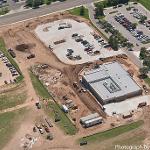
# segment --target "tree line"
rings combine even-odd
[[[37,8],[41,5],[45,4],[48,5],[52,3],[52,2],[59,1],[57,0],[26,0],[26,6],[28,7]],[[61,2],[65,1],[67,0],[58,0]]]

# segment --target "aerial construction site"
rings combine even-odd
[[[106,149],[110,143],[110,150],[114,145],[115,141],[104,141],[104,143],[98,142],[92,143],[92,137],[102,132],[104,135],[106,131],[112,132],[117,129],[121,130],[118,134],[123,140],[125,135],[119,135],[123,130],[122,128],[127,125],[126,129],[131,129],[130,125],[142,126],[132,132],[136,135],[144,138],[143,143],[149,141],[149,118],[150,93],[150,89],[147,83],[140,77],[139,68],[131,59],[122,48],[116,51],[112,48],[107,39],[89,20],[82,17],[73,15],[66,11],[64,12],[51,14],[46,16],[35,18],[14,24],[0,27],[0,103],[2,101],[2,108],[0,108],[0,115],[5,114],[14,119],[10,128],[5,129],[12,134],[5,138],[2,147],[5,150],[33,149],[38,150],[54,149],[71,150],[78,150],[82,149],[91,150]],[[133,138],[129,132],[126,137]],[[4,124],[4,126],[10,122],[9,121]],[[14,113],[14,116],[10,116]]]

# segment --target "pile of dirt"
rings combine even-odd
[[[16,50],[24,52],[27,52],[32,48],[36,46],[36,45],[31,43],[29,44],[22,44],[16,45]]]

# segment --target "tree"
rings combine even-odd
[[[142,77],[146,77],[149,70],[149,68],[147,67],[143,67],[139,69],[139,71]]]
[[[109,41],[108,41],[112,48],[116,51],[118,50],[118,42],[117,38],[113,35],[111,35],[109,39]]]
[[[99,16],[104,16],[104,12],[102,11],[104,11],[104,7],[102,3],[98,3],[100,4],[96,5],[95,12],[95,17],[97,18]]]
[[[136,29],[137,25],[137,23],[132,23],[132,28],[135,29]]]
[[[119,0],[108,0],[108,6],[115,6],[119,4]]]
[[[83,16],[84,16],[85,12],[85,10],[83,6],[81,6],[80,11],[80,15]]]
[[[26,2],[26,6],[31,7],[32,7],[33,1],[34,0],[27,0]]]
[[[143,24],[143,22],[144,24],[147,19],[147,16],[141,16],[140,21],[139,22]]]
[[[143,64],[144,65],[150,68],[150,56],[149,56],[145,58],[144,57]]]
[[[142,60],[147,57],[148,53],[145,47],[142,47],[140,51],[140,55],[139,56],[141,60],[142,58]]]
[[[42,1],[40,0],[33,0],[32,7],[33,8],[38,8],[41,4],[42,6]]]
[[[45,0],[45,4],[48,5],[50,5],[52,1],[53,0]]]

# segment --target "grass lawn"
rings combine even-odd
[[[44,108],[47,114],[53,118],[53,120],[55,120],[55,116],[56,112],[59,116],[59,117],[61,120],[56,123],[59,127],[60,125],[60,128],[64,130],[66,134],[72,135],[76,134],[77,130],[75,126],[70,120],[64,112],[63,113],[59,105],[54,102],[51,101],[51,103],[50,101],[48,107],[46,107]]]
[[[150,78],[148,77],[143,80],[150,86]]]
[[[139,0],[138,2],[142,4],[143,6],[149,10],[150,10],[150,0]]]
[[[41,97],[47,99],[51,98],[50,94],[49,93],[46,88],[34,74],[30,71],[29,74],[30,72],[30,77],[34,88],[37,94]]]
[[[70,120],[67,116],[61,109],[59,105],[54,101],[49,101],[49,103],[48,107],[43,106],[45,111],[46,111],[46,113],[54,119],[55,119],[55,117],[56,111],[57,113],[61,119],[60,121],[56,123],[59,126],[64,130],[66,134],[73,135],[77,132],[77,130],[73,123]],[[32,82],[34,88],[38,95],[42,98],[49,99],[53,99],[50,95],[46,88],[45,87],[35,75],[30,71],[30,75]]]
[[[84,18],[89,19],[89,13],[87,8],[83,7],[84,8],[84,12],[82,16],[80,13],[82,6],[80,7],[74,8],[69,10],[69,12],[73,15],[84,17]]]
[[[22,109],[11,112],[4,113],[0,114],[0,149],[2,149],[12,136],[15,132],[19,126],[21,121],[23,118],[24,112],[25,114],[26,109],[24,109],[26,108]]]
[[[20,74],[21,75],[17,78],[17,82],[21,81],[23,78],[23,76],[18,65],[14,60],[7,50],[6,49],[4,40],[1,38],[0,39],[0,49],[5,55],[9,60],[11,63],[16,69]]]
[[[108,140],[102,141],[104,142],[99,142],[99,141],[91,143],[86,146],[85,145],[86,150],[99,150],[99,147],[101,147],[101,150],[119,150],[119,149],[121,150],[121,148],[117,147],[115,148],[116,145],[143,145],[143,141],[144,141],[147,135],[146,134],[143,130],[139,129],[138,130],[126,133],[126,134],[121,135],[117,137],[112,138]],[[138,149],[141,150],[143,149]]]
[[[79,141],[83,141],[84,140],[88,142],[93,142],[98,141],[100,142],[108,139],[113,138],[117,136],[130,131],[135,129],[139,127],[143,124],[143,121],[141,120],[127,125],[125,125],[111,129],[103,132],[97,133],[93,135],[81,138]]]
[[[3,6],[5,7],[0,8],[0,15],[3,15],[9,12],[9,7],[7,6]]]
[[[1,110],[13,107],[18,105],[24,103],[24,101],[25,101],[27,97],[26,92],[18,93],[19,94],[15,93],[14,95],[14,91],[9,93],[3,94],[1,94],[0,97],[0,110]]]

